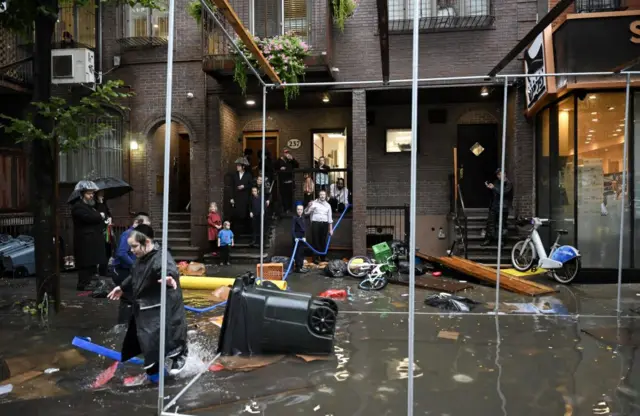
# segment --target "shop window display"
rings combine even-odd
[[[575,243],[574,190],[574,174],[575,170],[574,159],[574,142],[575,122],[574,99],[570,97],[560,102],[551,114],[550,155],[550,189],[551,219],[555,222],[551,224],[549,235],[555,237],[555,229],[566,229],[569,233],[563,238],[562,243],[571,244]]]
[[[609,93],[593,92],[579,97],[577,107],[577,222],[579,226],[577,237],[578,248],[583,254],[583,268],[616,268],[618,264],[622,195],[623,191],[621,183],[623,164],[625,98],[624,93]],[[629,226],[625,228],[623,262],[623,267],[630,267],[630,212],[627,198],[625,213],[625,221]]]
[[[635,212],[634,237],[635,242],[634,247],[634,267],[637,268],[640,266],[640,92],[636,92],[633,99],[634,103],[633,127],[634,137],[633,136],[635,146],[633,146],[634,152],[634,166],[633,166],[635,174],[633,179],[634,193],[635,200],[634,201]]]

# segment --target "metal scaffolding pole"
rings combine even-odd
[[[504,77],[503,98],[503,115],[502,130],[501,153],[501,170],[500,193],[499,216],[498,242],[496,272],[495,307],[494,311],[497,315],[499,309],[500,289],[500,279],[501,275],[500,271],[502,244],[503,239],[502,236],[503,227],[504,191],[504,178],[506,155],[506,141],[507,119],[508,107],[507,109],[508,91],[508,77]]]
[[[264,232],[265,200],[265,164],[266,142],[266,108],[267,104],[266,100],[267,94],[267,90],[266,86],[263,86],[262,115],[262,143],[261,166],[261,170],[262,180],[260,192],[261,192],[261,205],[260,232],[260,272],[259,277],[264,278],[263,268],[264,264]]]
[[[412,79],[411,118],[411,152],[410,175],[410,220],[409,265],[408,334],[408,381],[407,416],[413,416],[414,410],[414,385],[415,341],[414,337],[415,321],[415,269],[416,247],[416,221],[417,177],[418,119],[418,84],[419,62],[419,22],[420,0],[413,0],[414,14],[413,13]]]
[[[160,309],[159,372],[158,400],[157,407],[158,415],[162,416],[164,400],[165,366],[166,318],[166,309],[167,311],[166,298],[167,286],[166,281],[168,254],[168,231],[169,209],[169,185],[171,149],[172,93],[173,65],[174,35],[175,11],[175,0],[169,0],[168,9],[168,36],[166,88],[165,129],[164,152],[164,161],[163,206],[162,236],[161,259],[161,292]]]
[[[616,309],[618,313],[622,312],[621,307],[621,290],[622,278],[624,243],[624,221],[627,186],[628,153],[630,122],[629,124],[630,112],[630,95],[631,73],[627,73],[626,76],[625,109],[624,130],[623,158],[622,181],[621,204],[621,213],[619,237],[618,270],[617,293],[617,305]]]

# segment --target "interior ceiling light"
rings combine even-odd
[[[482,87],[480,95],[483,97],[487,97],[489,95],[489,91],[487,87]]]
[[[246,102],[246,103],[248,106],[252,106],[256,104],[255,100],[249,99]]]
[[[610,111],[612,111],[616,108],[612,106],[611,106],[607,109]]]
[[[593,133],[596,131],[593,129],[589,129],[589,133]]]
[[[595,118],[591,120],[594,122],[598,122],[598,120],[599,119]]]
[[[329,95],[328,94],[324,94],[322,100],[323,103],[329,103],[330,101]]]
[[[615,130],[618,132],[621,132],[623,130],[619,128]]]
[[[590,94],[589,99],[592,100],[596,99],[596,95],[591,95]]]
[[[597,115],[597,112],[592,112],[591,115]]]

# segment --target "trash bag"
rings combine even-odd
[[[347,263],[339,259],[329,261],[324,269],[325,274],[330,277],[343,277],[348,275],[347,267]]]
[[[190,262],[186,269],[186,274],[192,276],[205,276],[206,274],[206,268],[204,264],[195,262]]]
[[[398,265],[398,269],[399,273],[404,274],[409,274],[409,261],[399,261]],[[416,276],[424,275],[426,273],[424,265],[416,262],[415,266],[415,270]]]
[[[290,260],[290,258],[285,256],[273,256],[271,259],[271,263],[282,263],[283,265],[284,270],[287,270]]]
[[[439,294],[435,294],[428,296],[425,300],[425,304],[433,307],[437,307],[442,310],[449,311],[468,312],[480,303],[467,298],[446,293],[441,293]]]

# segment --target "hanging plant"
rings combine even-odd
[[[335,24],[342,33],[344,30],[345,22],[351,17],[352,17],[356,10],[358,5],[358,0],[332,0],[333,12],[333,19]]]
[[[202,20],[202,12],[203,14],[202,4],[201,0],[192,0],[188,5],[188,12],[191,17],[195,19],[198,24],[201,24]],[[209,0],[205,0],[212,11],[216,11],[216,6]]]
[[[309,55],[309,46],[300,38],[291,34],[286,34],[270,38],[262,39],[258,38],[254,38],[255,42],[265,58],[270,64],[283,83],[284,87],[285,107],[288,108],[289,100],[298,96],[300,91],[298,86],[286,84],[294,84],[299,82],[304,78],[306,67],[303,60]],[[245,62],[239,54],[235,55],[234,80],[241,88],[245,94],[247,83],[247,72],[248,68]],[[236,41],[244,55],[248,57],[251,64],[257,67],[257,61],[240,40]]]

